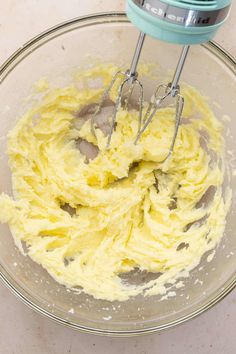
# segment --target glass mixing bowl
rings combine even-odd
[[[160,296],[145,297],[139,296],[124,302],[111,302],[95,299],[89,295],[70,292],[51,278],[46,271],[28,257],[24,257],[15,246],[7,225],[0,225],[0,276],[3,282],[22,300],[28,305],[42,314],[60,323],[76,329],[98,334],[123,335],[131,335],[158,331],[176,325],[196,316],[208,309],[220,300],[234,288],[236,281],[236,263],[235,259],[236,243],[235,231],[236,223],[235,193],[234,193],[232,206],[228,216],[224,238],[217,249],[213,260],[209,263],[205,254],[197,268],[192,271],[183,288],[177,289],[175,297],[160,302]],[[7,163],[6,146],[6,135],[21,114],[32,102],[25,100],[32,92],[33,83],[43,77],[47,77],[53,86],[62,86],[71,81],[77,69],[87,67],[96,61],[114,63],[128,67],[139,32],[129,22],[123,13],[106,13],[75,19],[57,26],[38,36],[17,51],[0,69],[0,184],[0,192],[11,193],[11,174]],[[231,116],[232,120],[224,119],[227,146],[227,150],[234,151],[236,143],[236,121],[234,116],[236,111],[235,95],[236,91],[236,61],[212,42],[202,46],[195,46],[191,48],[184,70],[182,80],[196,87],[205,95],[209,97],[212,108],[218,117]],[[142,53],[142,62],[158,64],[155,70],[155,80],[144,78],[145,91],[148,96],[158,82],[166,82],[166,78],[175,67],[180,51],[179,47],[147,38]],[[232,190],[236,192],[236,177],[225,182],[231,185]],[[236,167],[236,161],[230,152],[228,156],[232,168]],[[142,281],[146,281],[143,274]]]

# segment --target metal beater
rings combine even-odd
[[[133,92],[134,88],[137,87],[139,92],[138,104],[139,120],[138,131],[134,143],[137,144],[144,132],[155,116],[159,108],[162,107],[168,98],[175,100],[175,125],[174,132],[168,154],[163,160],[164,162],[172,154],[177,136],[184,105],[184,99],[180,92],[179,81],[189,50],[191,44],[199,44],[207,41],[213,38],[217,30],[225,22],[230,10],[230,0],[127,0],[127,15],[133,24],[141,30],[131,64],[130,69],[124,72],[119,71],[114,76],[110,84],[103,94],[100,102],[91,120],[92,131],[95,133],[95,119],[97,115],[101,110],[112,89],[119,79],[118,94],[114,106],[110,127],[107,139],[107,148],[109,148],[116,123],[117,114],[123,102],[124,107],[127,108]],[[143,104],[144,97],[142,84],[138,79],[137,67],[143,46],[146,34],[158,39],[177,44],[184,45],[171,83],[158,85],[144,113]]]
[[[124,72],[120,71],[117,72],[112,79],[107,89],[103,93],[101,100],[91,120],[91,127],[94,134],[95,134],[95,119],[97,115],[101,110],[111,91],[117,81],[121,80],[118,90],[118,95],[116,100],[109,132],[107,142],[107,148],[109,148],[111,140],[112,134],[115,128],[117,113],[121,104],[122,99],[124,90],[126,85],[128,85],[128,92],[124,101],[127,108],[135,86],[137,86],[139,91],[138,108],[139,115],[139,119],[140,125],[142,120],[143,102],[143,87],[141,83],[138,79],[137,67],[139,60],[145,37],[145,35],[142,31],[139,36],[135,51],[133,57],[131,64],[130,69]]]

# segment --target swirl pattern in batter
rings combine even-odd
[[[196,266],[205,252],[215,248],[221,239],[225,228],[225,220],[231,197],[224,199],[222,189],[224,175],[222,126],[210,109],[206,101],[195,89],[188,87],[183,92],[185,98],[184,119],[179,131],[173,156],[164,163],[159,162],[166,156],[173,133],[173,108],[161,108],[138,144],[133,143],[138,126],[137,112],[121,110],[118,114],[117,126],[112,138],[110,150],[105,149],[106,139],[102,125],[96,131],[96,138],[91,132],[89,119],[81,113],[85,107],[97,101],[102,89],[79,89],[75,87],[67,87],[50,91],[39,104],[24,115],[8,135],[8,152],[11,171],[14,199],[5,194],[0,195],[0,221],[8,223],[16,243],[23,253],[21,241],[28,245],[28,255],[43,267],[59,282],[70,288],[79,287],[96,298],[122,301],[139,294],[153,295],[166,293],[165,283],[173,283]],[[133,285],[123,281],[121,275],[137,268],[158,274],[158,278],[145,284]],[[99,73],[109,81],[113,71],[98,67],[93,73]],[[91,142],[92,158],[88,159],[82,151]]]

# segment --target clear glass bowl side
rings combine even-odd
[[[52,279],[47,272],[27,257],[22,256],[15,246],[7,225],[0,225],[0,271],[2,280],[27,304],[49,317],[74,328],[95,333],[118,335],[130,335],[160,330],[180,323],[201,313],[225,296],[235,285],[235,274],[236,266],[233,254],[236,250],[235,225],[235,193],[232,207],[228,216],[224,238],[221,243],[212,262],[208,263],[205,256],[201,263],[186,281],[184,287],[176,290],[176,297],[161,302],[159,296],[145,297],[140,296],[125,302],[110,302],[96,299],[85,294],[76,294],[67,290]],[[88,67],[97,62],[114,63],[128,68],[138,34],[137,30],[128,22],[124,14],[102,14],[74,20],[56,27],[37,37],[16,53],[0,69],[0,111],[1,117],[0,140],[0,192],[11,193],[11,176],[7,161],[6,146],[6,135],[24,111],[34,103],[35,97],[25,100],[32,92],[33,84],[42,77],[47,77],[52,87],[64,86],[74,81],[74,75],[78,69]],[[209,101],[215,113],[220,119],[225,115],[230,116],[232,121],[224,121],[227,136],[227,150],[235,151],[235,143],[236,125],[234,117],[236,105],[235,100],[236,85],[235,70],[235,61],[213,44],[192,47],[184,70],[182,80],[196,87],[205,95],[209,97]],[[156,41],[147,37],[142,54],[141,62],[155,64],[153,79],[142,77],[145,87],[145,95],[149,96],[156,85],[169,79],[177,62],[180,51],[179,47]],[[236,190],[235,178],[226,182],[231,185],[232,191]],[[233,155],[231,163],[231,168],[236,168]],[[198,278],[201,282],[195,282]]]

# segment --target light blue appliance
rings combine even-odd
[[[127,0],[126,12],[131,22],[143,32],[151,36],[164,41],[180,44],[199,44],[211,40],[220,26],[224,23],[229,13],[231,0]]]
[[[129,71],[122,72],[120,71],[116,73],[104,94],[92,121],[95,122],[95,115],[100,112],[115,83],[119,79],[118,91],[118,95],[115,103],[110,130],[107,142],[107,149],[110,145],[112,134],[115,128],[117,113],[122,102],[126,102],[126,107],[133,91],[134,87],[139,90],[139,126],[135,142],[137,143],[159,109],[164,103],[167,97],[175,100],[175,127],[172,141],[168,152],[163,162],[172,155],[181,119],[184,103],[184,98],[180,93],[179,81],[189,49],[191,44],[200,44],[211,40],[220,26],[224,23],[229,15],[231,0],[127,0],[126,5],[126,9],[127,15],[131,22],[140,30],[140,33]],[[172,80],[169,84],[162,84],[158,85],[147,108],[144,113],[143,106],[143,88],[142,84],[138,79],[137,67],[146,35],[148,35],[163,41],[184,45]],[[124,87],[128,86],[128,97],[123,97],[127,91]],[[96,127],[92,124],[94,133]]]

